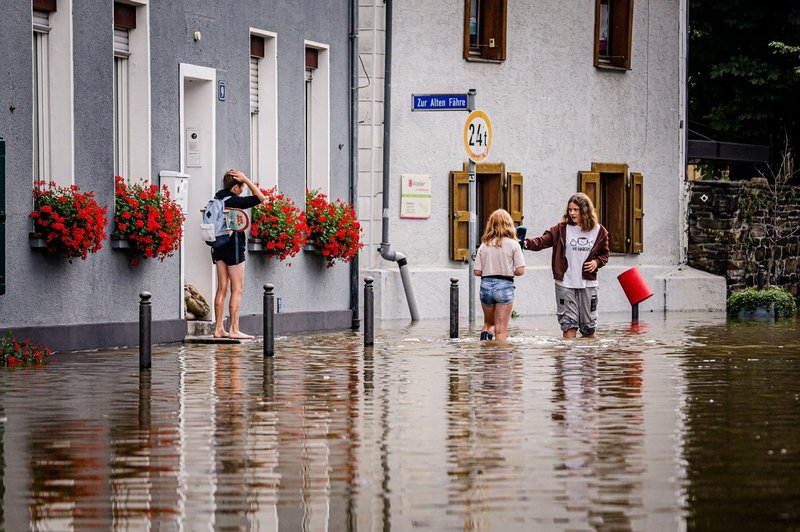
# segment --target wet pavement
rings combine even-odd
[[[553,316],[512,319],[509,343],[478,342],[476,332],[462,326],[460,339],[450,340],[448,321],[376,323],[374,348],[363,348],[361,335],[347,331],[277,337],[275,359],[263,359],[261,342],[241,345],[154,345],[152,370],[139,372],[137,349],[59,354],[49,368],[0,370],[0,530],[210,530],[782,530],[800,530],[800,342],[797,322],[728,322],[723,314],[646,313],[634,328],[626,315],[601,315],[599,339],[562,340]]]

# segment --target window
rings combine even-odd
[[[587,172],[579,172],[579,189],[591,198],[596,207],[600,223],[609,231],[609,248],[612,252],[625,253],[643,253],[643,177],[641,173],[628,172],[628,164],[600,163],[592,163],[592,170]]]
[[[594,66],[599,67],[612,67],[630,69],[631,65],[631,55],[633,8],[633,0],[596,0]]]
[[[148,26],[147,5],[143,0],[139,0],[138,4],[114,2],[113,55],[114,59],[113,82],[114,116],[114,174],[129,178],[147,178],[150,174],[150,108]]]
[[[51,179],[50,164],[50,150],[49,146],[50,134],[50,118],[49,107],[50,97],[48,68],[49,64],[49,46],[48,37],[50,30],[50,13],[46,11],[33,10],[33,17],[33,157],[33,174],[34,180],[47,180]]]
[[[521,225],[523,218],[523,177],[520,173],[506,172],[504,163],[497,164],[476,164],[476,198],[477,238],[479,242],[489,216],[495,209],[504,208],[509,212],[516,226]],[[468,198],[469,182],[468,165],[465,163],[463,171],[450,171],[450,259],[467,261],[469,256],[469,209]]]
[[[305,116],[306,164],[306,187],[310,190],[318,190],[325,194],[329,194],[329,75],[328,50],[325,45],[306,43],[305,56]]]
[[[276,64],[276,47],[274,34],[257,30],[251,28],[249,81],[250,93],[250,147],[251,177],[263,187],[268,188],[277,185],[277,87]]]
[[[505,61],[506,56],[506,26],[507,0],[465,0],[464,50],[464,59],[471,60]]]

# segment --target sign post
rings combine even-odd
[[[492,143],[492,128],[490,119],[486,113],[475,109],[476,89],[470,89],[468,95],[468,110],[471,111],[464,126],[464,144],[469,160],[468,206],[469,210],[468,232],[469,282],[469,321],[471,325],[475,320],[475,289],[474,260],[478,242],[476,204],[476,164],[485,160],[488,156]]]

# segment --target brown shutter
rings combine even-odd
[[[624,68],[630,68],[631,62],[632,25],[633,13],[633,0],[611,0],[610,41],[610,52],[611,65]]]
[[[256,35],[251,34],[250,39],[250,56],[254,57],[265,58],[265,41],[264,37]]]
[[[468,172],[456,172],[454,171],[450,173],[450,259],[455,260],[469,261],[469,207],[468,203],[469,191],[469,176]]]
[[[583,172],[579,172],[579,191],[585,193],[592,201],[595,206],[599,219],[602,219],[600,199],[600,172]]]
[[[506,209],[510,214],[514,222],[515,226],[521,225],[523,220],[523,177],[521,173],[515,172],[508,172],[507,177],[508,181],[507,188]]]
[[[318,50],[313,48],[305,48],[305,66],[307,70],[313,70],[318,68]]]
[[[630,226],[631,230],[630,235],[631,244],[630,249],[630,253],[643,253],[643,218],[644,214],[643,209],[643,175],[639,173],[630,172],[631,183],[629,204],[630,208]]]
[[[32,0],[32,10],[48,12],[53,12],[57,11],[57,0]]]
[[[484,0],[481,4],[481,19],[483,31],[480,37],[481,55],[484,59],[497,60],[505,60],[506,22],[506,4],[507,0]]]
[[[131,5],[114,2],[114,25],[116,28],[129,29],[136,29],[136,7]]]

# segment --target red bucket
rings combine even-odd
[[[618,279],[631,305],[635,305],[645,300],[653,295],[653,293],[648,286],[637,267],[633,267],[619,275]]]

